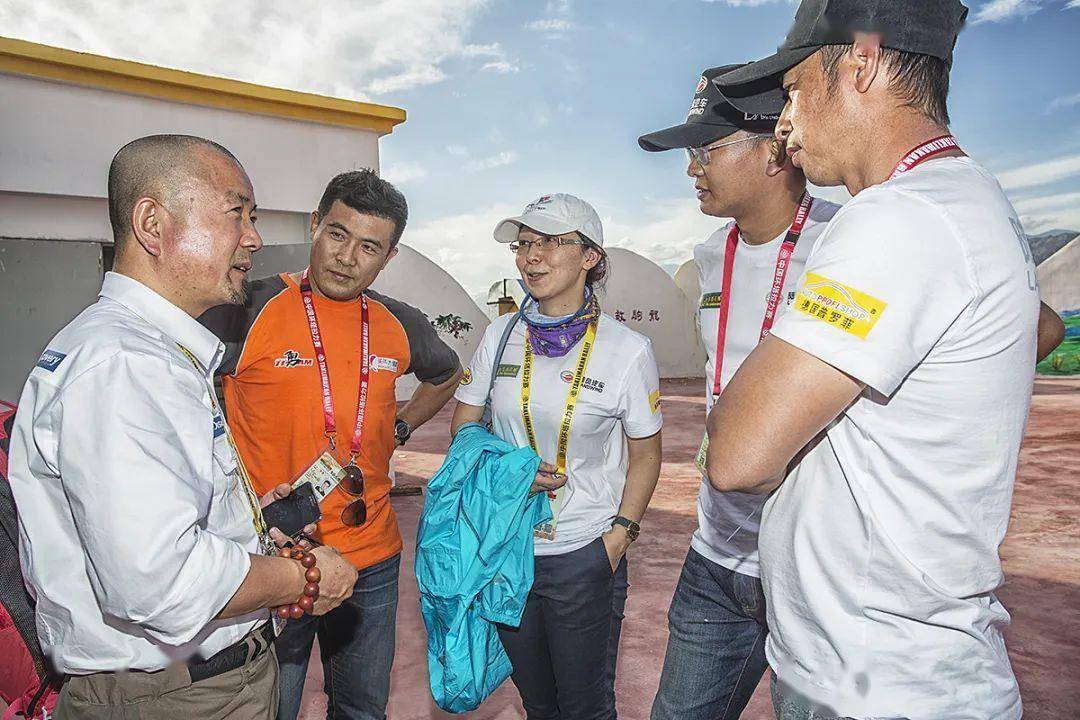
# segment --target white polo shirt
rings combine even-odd
[[[756,577],[760,575],[757,542],[763,496],[737,492],[719,492],[703,477],[697,500],[698,526],[690,543],[694,550],[709,560],[735,572]],[[721,384],[724,388],[746,358],[759,343],[761,328],[773,282],[779,250],[787,234],[786,229],[781,235],[762,245],[750,245],[740,240],[736,246]],[[718,230],[704,243],[694,248],[694,260],[698,270],[701,290],[698,314],[699,331],[706,350],[706,412],[712,410],[720,303],[727,240],[733,222]],[[826,200],[815,199],[789,263],[777,312],[777,319],[787,311],[795,297],[795,290],[807,258],[839,206]]]
[[[838,212],[810,256],[793,307],[775,326],[772,334],[867,384],[867,390],[840,416],[765,505],[760,542],[763,580],[768,600],[767,658],[781,681],[842,716],[1011,720],[1021,717],[1021,701],[1001,632],[1010,617],[993,593],[1004,581],[998,551],[1007,526],[1020,444],[1026,424],[1034,372],[1039,299],[1033,262],[1016,213],[994,178],[970,158],[945,158],[928,161],[907,173],[861,192]]]
[[[658,372],[650,340],[603,313],[574,414],[567,449],[568,480],[554,540],[536,538],[534,552],[539,556],[563,554],[581,548],[609,529],[621,502],[628,466],[626,438],[648,438],[662,428]],[[581,340],[561,359],[535,355],[530,407],[540,458],[555,465],[558,437],[568,392],[579,355]],[[521,409],[521,368],[524,356],[525,322],[517,322],[503,354],[492,393],[493,433],[521,447],[529,446]],[[455,396],[458,401],[475,406],[485,405],[495,354],[506,325],[515,316],[505,315],[490,323]]]
[[[62,673],[79,674],[130,669],[152,671],[197,654],[205,658],[239,640],[268,617],[266,610],[227,620],[213,620],[245,579],[259,542],[223,419],[211,406],[212,373],[222,358],[223,345],[193,318],[139,282],[111,271],[106,275],[98,302],[79,315],[51,341],[24,386],[11,440],[9,468],[11,486],[20,514],[20,551],[24,576],[36,600],[37,632],[44,651]],[[204,367],[201,373],[178,348],[182,343]]]

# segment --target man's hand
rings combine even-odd
[[[601,536],[604,543],[610,564],[613,572],[615,572],[622,558],[625,554],[631,543],[629,535],[623,526],[619,525],[611,528]]]
[[[312,615],[322,615],[334,609],[353,594],[358,572],[354,566],[342,557],[336,549],[328,546],[319,546],[311,552],[317,559],[317,567],[322,575],[319,581],[319,594],[312,611]]]
[[[556,490],[566,484],[567,480],[567,475],[558,473],[556,467],[543,461],[540,465],[530,489],[530,493],[534,493],[545,491],[549,493],[549,497]]]
[[[292,486],[287,483],[282,483],[277,486],[270,492],[260,498],[260,508],[264,508],[275,501],[286,497],[292,492]],[[293,541],[276,527],[269,529],[269,534],[271,538],[279,548],[287,546],[285,545]],[[305,526],[302,530],[302,535],[314,535],[317,531],[317,525],[313,523]],[[300,545],[306,549],[310,549],[310,543],[301,542]]]

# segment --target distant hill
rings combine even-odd
[[[1055,229],[1033,236],[1027,236],[1036,266],[1040,264],[1074,239],[1080,235],[1079,231]]]

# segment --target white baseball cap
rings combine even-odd
[[[542,196],[527,205],[521,215],[502,220],[494,229],[494,238],[501,243],[517,242],[519,229],[523,226],[545,235],[562,235],[577,231],[585,238],[598,246],[603,246],[603,233],[601,221],[594,208],[588,203],[572,195],[560,193]]]

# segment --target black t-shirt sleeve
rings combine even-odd
[[[459,359],[455,351],[440,338],[426,316],[418,308],[369,290],[372,297],[386,306],[404,328],[410,348],[410,365],[408,372],[415,374],[418,380],[437,385],[447,381],[457,373],[460,367]]]
[[[219,376],[234,374],[249,333],[260,313],[267,303],[285,289],[285,283],[278,275],[245,283],[247,299],[244,305],[220,305],[208,310],[197,319],[201,324],[215,334],[225,346],[225,355],[215,374]]]

